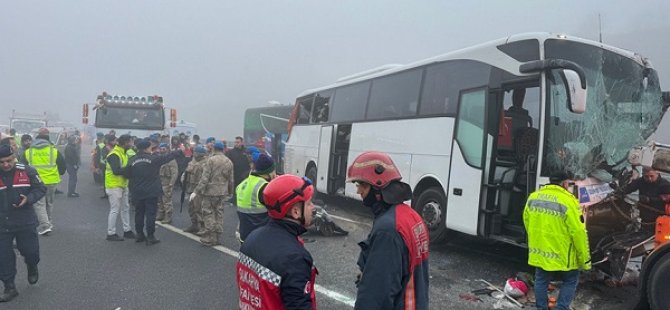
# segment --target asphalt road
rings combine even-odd
[[[237,219],[234,208],[227,206],[224,215],[223,245],[212,248],[201,246],[193,236],[180,231],[190,223],[186,209],[179,214],[179,189],[174,192],[175,215],[172,225],[160,225],[155,235],[163,242],[153,246],[136,243],[132,240],[109,242],[105,240],[108,202],[99,198],[102,192],[100,187],[94,184],[90,173],[85,167],[79,174],[78,192],[81,198],[67,198],[62,195],[57,196],[54,211],[54,232],[48,236],[40,237],[41,255],[39,284],[31,286],[27,283],[25,266],[19,256],[17,263],[19,269],[16,282],[20,295],[10,303],[0,304],[1,309],[237,309],[237,291],[235,279],[236,250],[240,247],[234,236]],[[477,279],[483,279],[502,287],[506,278],[519,271],[533,271],[525,265],[525,250],[457,235],[451,242],[431,248],[431,309],[493,309],[497,299],[487,295],[479,296],[481,301],[468,300],[472,290],[483,287]],[[371,218],[364,209],[354,202],[343,200],[328,200],[325,208],[350,235],[327,238],[314,231],[306,234],[306,247],[312,254],[319,269],[317,297],[319,309],[352,309],[355,296],[354,278],[357,273],[355,264],[358,252],[357,242],[365,238],[371,224]],[[581,284],[574,309],[628,309],[635,298],[635,289],[631,287],[611,289],[598,282]],[[59,189],[66,190],[67,174]]]

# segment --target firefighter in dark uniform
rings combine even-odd
[[[311,200],[314,190],[311,180],[291,175],[282,175],[271,181],[263,191],[263,202],[268,210],[268,214],[271,219],[269,223],[252,231],[242,245],[237,266],[237,282],[239,290],[239,309],[316,309],[314,285],[317,272],[310,254],[304,247],[304,243],[300,237],[312,222],[314,207]]]
[[[0,148],[0,278],[4,285],[4,291],[0,297],[0,302],[10,301],[18,295],[15,284],[16,268],[16,258],[12,242],[16,240],[17,249],[24,258],[27,266],[28,282],[34,285],[38,280],[38,270],[37,265],[40,260],[38,235],[36,230],[38,223],[36,214],[33,208],[33,204],[44,197],[47,191],[46,187],[42,182],[34,168],[17,163],[16,158],[9,146],[3,144]]]
[[[363,200],[364,206],[370,208],[374,215],[373,226],[366,240],[359,243],[361,250],[357,263],[361,272],[357,284],[357,294],[355,309],[380,309],[397,310],[406,309],[425,310],[429,308],[429,278],[428,271],[429,243],[428,230],[420,215],[404,202],[410,199],[412,194],[410,186],[400,181],[402,177],[397,167],[387,154],[379,152],[364,152],[355,159],[347,171],[347,181],[356,183],[357,192]]]

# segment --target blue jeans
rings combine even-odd
[[[555,278],[561,278],[563,282],[561,286],[556,306],[553,310],[570,310],[569,306],[573,299],[575,294],[579,278],[579,270],[563,271],[545,271],[540,268],[536,268],[534,289],[536,298],[536,309],[541,310],[548,310],[548,293],[547,293],[549,282]]]

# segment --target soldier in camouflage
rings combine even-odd
[[[160,221],[163,224],[167,224],[171,223],[173,210],[172,201],[173,187],[176,181],[178,174],[178,166],[176,160],[173,160],[161,166],[159,175],[160,176],[163,194],[160,199],[158,213],[156,220]],[[161,155],[165,155],[169,153],[170,149],[169,144],[163,143],[159,145]]]
[[[184,175],[184,179],[186,187],[186,193],[190,194],[193,193],[202,175],[203,165],[205,161],[207,152],[206,147],[199,145],[194,149],[193,160],[189,162]],[[201,231],[204,233],[204,224],[202,215],[201,202],[202,197],[196,195],[195,198],[189,201],[188,209],[191,220],[191,226],[185,229],[184,232],[197,233]]]
[[[212,246],[219,244],[219,239],[220,235],[223,231],[223,215],[224,201],[228,200],[234,191],[233,166],[232,162],[224,154],[225,144],[220,141],[213,144],[213,153],[204,161],[202,175],[195,190],[189,198],[194,199],[198,196],[201,196],[201,201],[204,226],[204,232],[199,240],[203,245]]]

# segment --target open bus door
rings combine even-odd
[[[327,125],[321,127],[319,144],[317,168],[316,183],[317,190],[324,193],[331,194],[329,190],[329,176],[331,152],[332,141],[333,131],[333,125]]]
[[[459,97],[459,108],[456,122],[455,137],[451,153],[452,157],[450,168],[449,186],[447,196],[448,205],[446,218],[448,222],[447,226],[452,229],[473,235],[477,235],[477,230],[480,206],[482,195],[482,182],[484,170],[486,146],[487,142],[485,132],[487,99],[488,93],[487,87],[470,90],[462,91]]]

